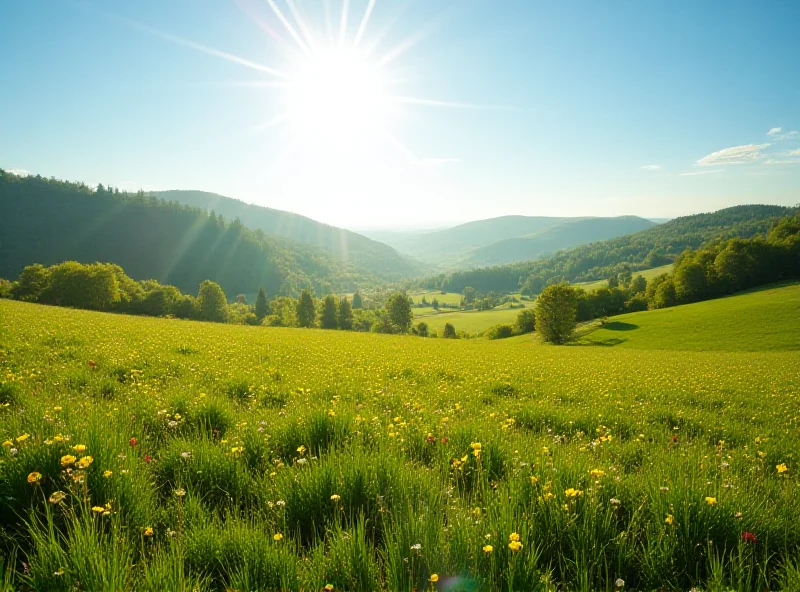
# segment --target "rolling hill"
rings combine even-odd
[[[669,264],[679,254],[688,248],[696,248],[712,240],[725,240],[736,237],[746,238],[767,232],[778,219],[796,212],[797,208],[772,205],[741,205],[713,212],[681,217],[636,233],[566,249],[538,260],[446,273],[413,282],[413,287],[421,289],[436,289],[459,293],[468,285],[480,291],[514,292],[529,276],[538,276],[545,280],[567,280],[571,282],[584,282],[606,278],[626,269],[636,271]]]
[[[194,293],[202,280],[210,279],[219,283],[230,297],[240,293],[253,293],[262,285],[271,293],[291,294],[306,286],[313,287],[317,293],[345,292],[377,283],[377,278],[320,250],[279,237],[270,237],[196,208],[170,203],[142,193],[134,194],[103,189],[94,190],[81,183],[71,183],[35,176],[21,177],[0,171],[0,277],[15,279],[24,266],[36,263],[48,265],[70,260],[86,263],[98,261],[118,264],[135,280],[155,279],[162,283],[174,285],[184,292]]]
[[[602,218],[586,217],[504,216],[483,220],[473,221],[445,229],[429,232],[390,233],[378,232],[369,235],[384,241],[399,251],[421,260],[447,268],[464,268],[485,265],[511,263],[535,258],[546,253],[595,241],[619,236],[654,226],[655,222],[632,216]]]
[[[728,297],[675,307],[615,316],[605,325],[580,337],[576,343],[583,345],[616,346],[626,348],[706,351],[800,351],[800,283],[793,283],[789,285],[765,287]]]
[[[590,218],[568,219],[562,223],[548,227],[534,234],[501,240],[476,249],[471,252],[467,261],[472,266],[511,263],[535,259],[545,254],[584,244],[613,238],[637,232],[655,226],[654,222],[634,216],[623,216],[611,218]]]
[[[345,262],[385,280],[395,280],[416,275],[422,272],[420,264],[401,255],[392,247],[351,231],[321,223],[301,215],[246,203],[242,201],[216,194],[200,191],[172,190],[151,192],[155,197],[219,214],[230,220],[238,219],[250,229],[260,230],[269,235],[278,236],[325,251]]]

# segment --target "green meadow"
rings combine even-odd
[[[649,282],[653,278],[663,274],[667,274],[672,272],[673,266],[671,263],[666,265],[657,267],[635,272],[632,272],[634,276],[640,275]],[[576,283],[575,285],[580,287],[587,291],[591,291],[608,286],[608,280],[598,280],[590,282],[584,282]]]
[[[638,327],[628,332],[602,328],[581,338],[584,347],[548,347],[527,336],[502,341],[437,339],[317,330],[239,326],[105,314],[0,300],[0,516],[1,580],[7,590],[683,590],[800,590],[800,499],[797,495],[800,452],[800,370],[797,333],[797,284],[684,307],[614,318]],[[614,347],[601,346],[620,333],[628,339]],[[741,339],[729,336],[738,319]],[[702,331],[687,332],[702,320]]]

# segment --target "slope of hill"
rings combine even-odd
[[[551,256],[538,260],[443,274],[414,282],[414,287],[459,292],[467,286],[483,291],[513,292],[519,288],[520,282],[531,276],[538,276],[545,280],[592,281],[613,275],[625,269],[636,271],[668,264],[680,253],[688,248],[696,248],[711,240],[723,240],[735,237],[748,237],[767,232],[779,218],[796,212],[797,208],[769,205],[743,205],[703,214],[681,217],[636,233],[561,251]]]
[[[151,193],[165,201],[172,201],[218,214],[232,220],[238,219],[250,229],[260,230],[269,235],[281,236],[325,251],[348,263],[386,280],[394,280],[419,274],[422,269],[419,264],[401,255],[391,247],[354,232],[325,224],[297,214],[246,203],[236,199],[201,191],[170,190]]]
[[[633,233],[653,227],[656,223],[634,216],[623,216],[610,218],[588,218],[568,219],[557,225],[550,226],[535,234],[505,239],[473,250],[466,261],[471,265],[491,265],[523,261],[535,259],[545,254],[580,245],[613,238]]]
[[[656,349],[706,351],[800,351],[800,284],[794,283],[789,285],[767,287],[728,297],[675,307],[616,316],[607,325],[581,337],[577,343],[585,345],[611,345],[641,349]]]
[[[277,237],[271,239],[236,222],[227,222],[220,216],[210,216],[201,210],[166,202],[146,195],[94,190],[80,183],[71,183],[38,177],[20,177],[0,171],[0,277],[15,279],[24,266],[36,263],[48,265],[68,260],[83,262],[103,261],[118,264],[135,280],[156,279],[162,283],[174,285],[185,292],[194,293],[202,280],[209,279],[219,282],[229,296],[254,292],[262,285],[271,293],[291,293],[304,286],[314,287],[317,292],[351,291],[357,287],[374,283],[375,279],[315,249]]]

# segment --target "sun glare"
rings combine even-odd
[[[310,56],[303,56],[303,60],[289,73],[288,90],[286,94],[287,112],[290,122],[306,136],[321,141],[338,144],[370,135],[384,125],[390,101],[380,71],[354,49],[336,47],[318,51]]]

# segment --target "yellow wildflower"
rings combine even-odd
[[[509,540],[512,541],[520,541],[520,536],[518,533],[514,532],[509,535]]]
[[[60,462],[63,467],[69,466],[69,465],[73,464],[77,460],[75,456],[71,455],[65,455],[61,457]]]
[[[491,545],[486,545],[482,547],[482,551],[487,554],[491,554],[493,551],[493,546]]]
[[[512,552],[516,552],[520,550],[523,546],[522,542],[516,541],[511,541],[508,546],[508,547]]]
[[[590,475],[593,477],[598,479],[603,477],[606,475],[605,471],[604,471],[600,469],[594,469],[590,471]]]
[[[144,532],[143,531],[144,536],[153,536],[153,528],[149,526],[147,527],[145,527]]]
[[[16,442],[19,443],[21,443],[28,439],[31,436],[27,433],[24,433],[16,438]]]
[[[434,583],[438,582],[439,578],[438,574],[434,573],[430,575],[429,581],[433,583]]]
[[[329,498],[333,501],[338,501],[341,499],[339,494],[334,494]]]
[[[530,479],[531,485],[534,485],[538,483],[538,478],[534,476],[530,476]]]
[[[98,514],[102,514],[103,513],[106,511],[104,507],[100,506],[93,506],[92,509],[93,512]]]
[[[785,463],[781,463],[776,466],[777,472],[780,474],[784,473],[788,471],[788,467]]]
[[[565,491],[565,495],[572,498],[579,497],[583,495],[583,491],[572,488],[570,488]]]
[[[705,500],[707,504],[711,506],[716,505],[717,501],[718,500],[714,497],[706,497]]]
[[[103,474],[104,477],[107,478],[111,477],[113,474],[114,473],[110,470],[105,470]]]
[[[78,445],[73,446],[73,448],[76,452],[81,453],[85,452],[86,450],[86,445],[80,444],[76,444]]]
[[[273,540],[275,541],[279,541],[283,539],[283,535],[281,533],[277,533],[273,535]]]
[[[28,475],[27,480],[27,482],[31,484],[36,484],[40,481],[42,477],[41,473],[37,472],[32,472]]]
[[[77,466],[82,469],[86,469],[87,468],[91,465],[93,461],[93,457],[91,456],[85,456],[78,461]]]
[[[674,525],[674,519],[673,515],[669,514],[668,514],[665,519],[665,523],[666,523],[671,526]]]

